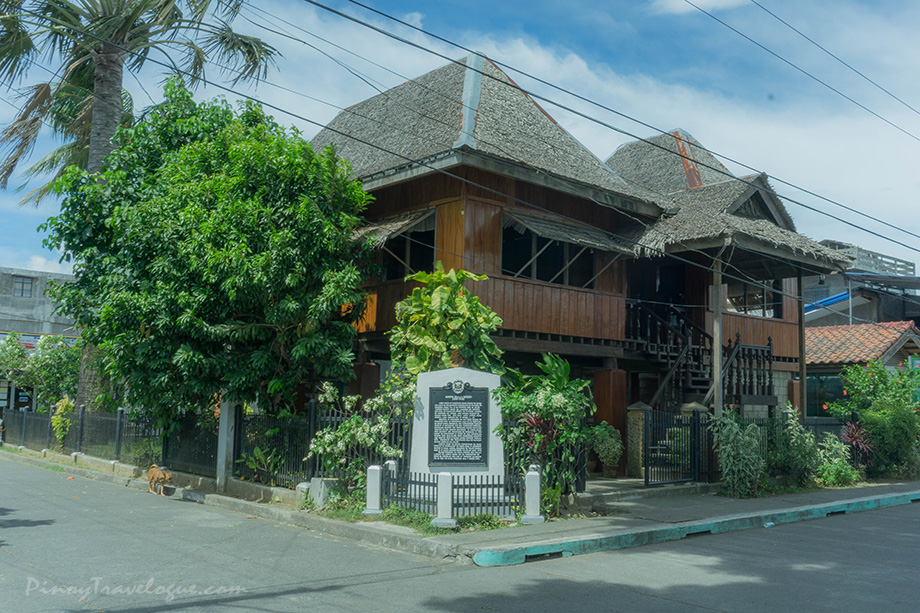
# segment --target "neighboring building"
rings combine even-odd
[[[907,368],[912,358],[920,355],[920,331],[912,321],[900,321],[867,324],[815,327],[807,328],[805,332],[807,375],[807,391],[806,416],[823,417],[822,405],[843,399],[843,386],[839,375],[843,367],[855,365],[865,366],[871,361],[880,361],[888,368]]]
[[[49,281],[64,282],[73,281],[73,277],[69,275],[14,268],[0,267],[0,340],[13,331],[22,335],[22,343],[27,349],[34,348],[41,335],[57,335],[76,339],[78,334],[74,328],[74,320],[54,313],[57,305],[46,294]],[[7,407],[27,410],[32,407],[32,398],[28,390],[18,390],[8,381],[0,377],[0,410]]]
[[[914,263],[838,241],[824,240],[821,244],[850,257],[853,261],[844,274],[814,275],[805,278],[805,319],[807,327],[857,324],[861,323],[910,320],[916,323],[920,322],[920,296],[916,296],[920,284]]]
[[[799,304],[801,268],[829,273],[843,268],[849,259],[796,233],[792,220],[763,174],[736,179],[689,135],[680,131],[621,146],[605,164],[584,148],[490,61],[474,54],[346,109],[313,139],[314,147],[333,145],[374,198],[365,215],[382,246],[380,256],[385,272],[367,287],[372,295],[364,322],[359,327],[359,386],[371,391],[390,352],[384,333],[395,324],[394,306],[411,288],[402,279],[407,272],[431,268],[435,262],[489,276],[469,288],[504,319],[495,339],[510,366],[527,370],[546,351],[569,358],[575,375],[593,377],[598,416],[625,432],[626,406],[639,400],[670,411],[691,400],[732,402],[759,411],[785,401],[790,380],[805,373],[799,350],[803,343]],[[714,365],[722,364],[740,337],[740,350],[725,367],[724,388],[714,383]]]

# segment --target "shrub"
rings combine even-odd
[[[759,444],[760,434],[757,426],[751,423],[744,428],[731,413],[713,419],[710,425],[714,435],[714,440],[718,448],[718,461],[724,489],[729,496],[743,498],[755,496],[761,476],[764,472],[765,464],[760,452]]]
[[[589,429],[588,438],[590,447],[594,449],[603,464],[609,467],[616,467],[624,450],[620,431],[605,421]]]
[[[870,476],[908,476],[900,472],[906,468],[909,472],[911,464],[917,464],[914,460],[920,427],[913,408],[895,400],[887,400],[877,404],[872,410],[863,411],[860,415],[860,423],[864,429],[869,443],[876,449],[869,459],[867,471]]]
[[[768,464],[771,472],[784,476],[792,483],[799,486],[807,486],[812,483],[821,460],[819,449],[813,434],[800,424],[794,412],[788,411],[778,418],[778,423],[773,426],[774,435],[770,451],[768,455]]]
[[[859,473],[849,462],[850,452],[847,446],[835,434],[825,433],[824,439],[820,444],[819,450],[820,462],[816,471],[817,478],[821,485],[829,487],[843,487],[851,485],[859,480]]]
[[[536,364],[545,374],[524,377],[523,383],[500,388],[495,392],[500,401],[504,419],[516,422],[516,426],[510,428],[500,427],[496,430],[506,443],[515,446],[522,444],[531,456],[520,458],[522,465],[513,467],[523,473],[532,461],[542,466],[544,508],[551,515],[558,514],[562,496],[574,490],[578,474],[578,453],[588,442],[589,431],[584,421],[595,409],[590,392],[589,381],[570,379],[570,366],[566,360],[551,354],[544,354],[543,361]]]
[[[331,426],[319,431],[310,443],[310,449],[306,459],[317,455],[327,470],[344,470],[345,487],[352,487],[360,484],[365,476],[368,456],[373,455],[394,459],[402,457],[402,450],[390,444],[387,439],[391,428],[391,417],[402,415],[403,405],[391,406],[384,402],[366,402],[363,412],[357,408],[359,396],[341,397],[337,389],[330,382],[325,382],[318,400],[321,407],[332,408],[342,416],[342,421],[336,426]]]

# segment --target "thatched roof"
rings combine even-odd
[[[842,267],[850,259],[796,232],[794,223],[764,173],[737,178],[695,139],[680,129],[652,138],[623,145],[607,160],[609,166],[629,181],[640,182],[669,196],[678,206],[677,214],[666,214],[653,224],[637,224],[624,232],[636,255],[649,256],[729,242],[743,243],[746,249],[756,249],[757,245],[768,246],[781,251],[790,251],[807,259],[815,258],[834,268]]]
[[[475,163],[476,159],[507,162],[519,169],[527,169],[559,191],[569,192],[581,185],[628,200],[646,204],[645,211],[655,214],[670,206],[668,199],[639,186],[630,184],[618,176],[549,116],[535,101],[522,91],[491,61],[479,55],[471,55],[456,63],[451,63],[355,105],[342,112],[312,140],[314,147],[335,146],[338,154],[350,162],[355,177],[367,182],[389,177],[395,182],[412,170],[413,176],[433,171],[429,166],[452,154],[465,153],[464,163]]]

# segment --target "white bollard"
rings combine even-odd
[[[362,513],[369,516],[378,515],[383,513],[381,502],[383,469],[379,466],[369,466],[367,472],[367,493],[366,508]]]
[[[457,526],[457,520],[452,517],[453,505],[452,477],[451,473],[445,472],[438,473],[437,484],[437,516],[432,520],[431,525],[444,528],[452,528]]]
[[[540,512],[541,483],[540,466],[531,464],[525,478],[525,513],[521,518],[521,523],[530,524],[541,523],[545,521],[544,517]]]

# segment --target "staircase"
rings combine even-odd
[[[711,386],[713,373],[712,364],[712,336],[693,322],[680,310],[670,305],[659,305],[657,309],[638,301],[628,301],[627,306],[627,328],[626,335],[632,344],[632,348],[641,352],[647,361],[658,366],[661,372],[665,373],[654,396],[649,404],[654,408],[676,409],[684,403],[702,400]]]

